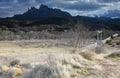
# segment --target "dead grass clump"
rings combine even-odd
[[[0,74],[4,74],[9,68],[8,67],[4,65],[0,65]]]
[[[95,53],[91,52],[83,52],[79,54],[85,58],[85,59],[90,60],[94,60],[95,58],[94,59]]]
[[[10,62],[10,65],[8,70],[6,71],[10,77],[11,78],[16,78],[17,76],[21,76],[22,75],[24,71],[23,68],[20,63],[20,60],[14,60]]]
[[[16,78],[17,76],[21,76],[23,73],[23,69],[22,68],[12,67],[8,70],[7,69],[8,74],[10,77],[11,78]]]
[[[17,77],[22,75],[23,73],[24,72],[22,67],[10,67],[3,65],[1,65],[0,68],[0,75],[8,76],[8,78],[17,78]]]

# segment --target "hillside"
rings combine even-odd
[[[77,16],[73,16],[71,15],[67,12],[65,12],[59,9],[54,8],[49,8],[49,7],[45,5],[41,5],[40,8],[31,7],[31,9],[28,9],[28,11],[22,14],[16,15],[10,18],[6,18],[0,19],[0,40],[5,40],[28,39],[35,39],[52,38],[60,38],[58,36],[67,32],[77,32],[77,33],[81,31],[86,31],[86,33],[93,31],[100,30],[104,31],[104,35],[111,35],[113,33],[120,33],[120,20],[119,18],[115,19],[102,17],[95,17]],[[95,35],[91,35],[92,37]]]

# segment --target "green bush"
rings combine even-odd
[[[112,40],[108,40],[107,39],[106,44],[111,45],[112,45]]]
[[[120,58],[120,52],[116,52],[118,53],[113,53],[108,56],[110,58]]]

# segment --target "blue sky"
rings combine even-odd
[[[120,0],[0,0],[0,17],[6,17],[13,16],[15,14],[21,14],[27,11],[31,6],[35,6],[36,8],[40,8],[38,7],[42,4],[48,5],[49,7],[58,8],[62,9],[63,10],[67,11],[73,15],[79,15],[88,16],[101,15],[103,14],[107,16],[118,17],[120,17]]]

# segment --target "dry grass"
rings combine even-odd
[[[95,61],[88,61],[88,60],[83,58],[81,55],[77,54],[64,54],[60,53],[59,55],[58,53],[58,57],[56,54],[53,54],[49,55],[49,57],[47,61],[48,61],[46,65],[40,65],[35,68],[30,72],[25,74],[23,77],[24,78],[111,78],[112,75],[112,78],[119,78],[120,76],[120,72],[119,63],[117,66],[115,63],[116,67],[114,67],[114,62],[109,61],[105,60],[97,62]],[[112,70],[108,69],[111,68]]]
[[[71,48],[72,49],[71,47],[66,45],[66,44],[54,42],[0,42],[0,63],[3,64],[8,65],[11,60],[18,59],[22,61],[22,63],[39,62],[44,63],[46,59],[47,55],[47,54],[52,53],[66,53],[70,52]]]
[[[95,53],[93,52],[83,52],[79,54],[81,55],[86,59],[90,60],[94,60],[95,58]]]
[[[14,42],[0,42],[0,55],[17,55],[18,53],[21,54],[28,54],[43,53],[48,53],[53,52],[51,53],[58,52],[70,52],[68,51],[72,48],[70,47],[68,47],[64,45],[64,47],[62,44],[60,45],[56,43],[28,43],[30,42],[26,43]]]
[[[6,64],[11,61],[9,60],[18,59],[21,61],[22,61],[22,65],[25,66],[25,71],[23,75],[24,77],[22,78],[46,78],[44,77],[53,78],[112,78],[110,76],[112,75],[112,77],[113,78],[120,78],[120,62],[118,61],[114,61],[110,59],[107,59],[102,56],[105,55],[104,52],[100,52],[103,50],[97,50],[101,53],[96,54],[95,51],[90,51],[82,53],[76,54],[78,53],[69,53],[69,52],[74,49],[70,46],[62,43],[50,42],[40,42],[36,43],[26,42],[0,42],[0,59],[1,57],[0,63],[6,62],[8,62],[3,64]],[[96,60],[95,61],[96,57],[103,58],[102,60]],[[112,47],[108,52],[105,53],[113,52],[113,51]],[[0,78],[5,78],[1,76],[0,76]],[[105,50],[103,51],[108,51],[108,50]],[[114,64],[115,62],[115,66]],[[111,70],[112,68],[112,72]],[[90,61],[91,60],[93,61]]]

